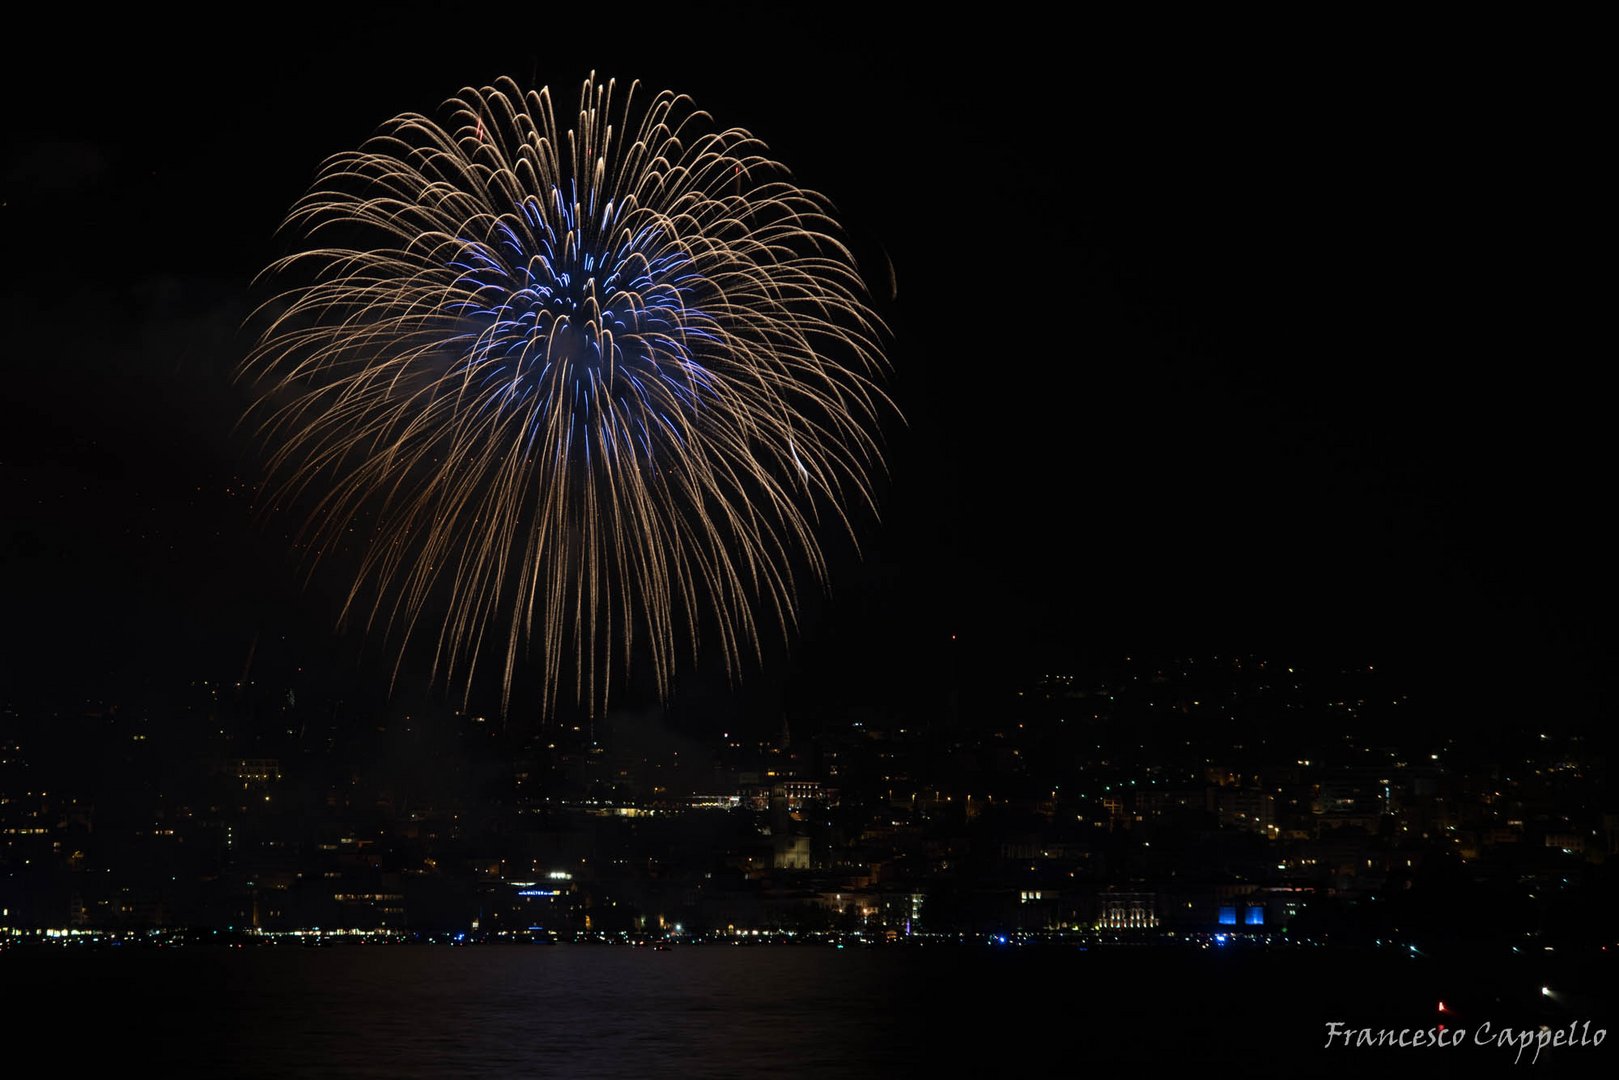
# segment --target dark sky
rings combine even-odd
[[[332,629],[339,573],[304,586],[281,522],[250,516],[256,448],[232,427],[247,398],[232,381],[257,270],[283,250],[275,225],[326,155],[356,145],[383,120],[508,73],[571,93],[589,70],[690,93],[723,124],[750,128],[807,184],[833,197],[872,276],[893,261],[896,397],[909,422],[887,433],[893,471],[881,523],[864,526],[865,559],[835,547],[830,601],[812,597],[790,659],[775,648],[737,705],[703,672],[682,687],[688,706],[776,710],[786,700],[904,702],[925,712],[940,679],[1133,651],[1247,652],[1385,662],[1405,670],[1448,727],[1589,718],[1612,705],[1608,343],[1584,328],[1598,295],[1596,74],[1574,35],[1526,25],[1043,22],[1004,6],[972,24],[874,23],[869,9],[536,9],[531,21],[445,5],[365,15],[258,8],[242,31],[204,27],[205,48],[180,44],[196,25],[72,17],[34,25],[13,44],[0,207],[5,262],[0,430],[0,695],[128,694],[173,679],[234,676],[257,639],[256,664],[310,664],[362,682],[375,677],[378,645]]]

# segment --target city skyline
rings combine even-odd
[[[975,720],[948,709],[949,686],[916,689],[941,703],[931,722],[873,710],[784,718],[778,731],[676,732],[651,713],[533,729],[477,714],[358,707],[291,683],[193,682],[151,702],[27,715],[8,707],[0,766],[1,904],[22,933],[387,933],[406,940],[566,940],[834,933],[889,941],[1129,932],[1162,941],[1230,933],[1272,942],[1366,948],[1376,939],[1437,953],[1478,932],[1509,941],[1606,942],[1604,863],[1619,845],[1619,819],[1605,807],[1606,757],[1583,733],[1524,730],[1489,746],[1427,731],[1413,716],[1430,707],[1371,665],[1319,669],[1253,656],[1166,657],[1124,657],[1024,680]]]

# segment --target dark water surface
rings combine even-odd
[[[129,1075],[398,1077],[645,1076],[1108,1075],[1143,1065],[1194,1066],[1200,1075],[1268,1076],[1397,1074],[1482,1075],[1532,1068],[1508,1051],[1471,1045],[1454,1050],[1323,1050],[1327,1019],[1374,1027],[1432,1027],[1438,999],[1448,994],[1452,1025],[1531,1026],[1588,1019],[1613,1027],[1603,971],[1566,975],[1556,1001],[1538,995],[1543,970],[1495,963],[1471,969],[1385,956],[1298,951],[1278,953],[959,948],[883,949],[684,947],[669,951],[583,946],[382,947],[71,951],[22,949],[0,955],[7,1059],[37,1048],[64,1075],[112,1062]],[[1618,1030],[1602,1047],[1543,1051],[1534,1075],[1601,1074],[1619,1063]]]

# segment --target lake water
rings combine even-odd
[[[850,948],[685,946],[664,952],[623,947],[566,946],[381,947],[70,951],[21,949],[1,954],[7,1057],[39,1045],[52,1065],[89,1067],[108,1062],[161,1076],[521,1077],[1029,1075],[1104,1074],[1150,1064],[1191,1065],[1208,1076],[1365,1075],[1367,1070],[1486,1074],[1511,1065],[1512,1054],[1494,1048],[1324,1051],[1325,1022],[1336,1018],[1360,1026],[1431,1027],[1438,999],[1449,994],[1452,1024],[1503,1026],[1590,1019],[1612,1026],[1605,971],[1565,976],[1556,1002],[1537,995],[1542,970],[1497,963],[1469,969],[1376,954],[1194,952],[1157,949]],[[1537,1075],[1593,1074],[1619,1063],[1619,1033],[1601,1047],[1546,1052],[1535,1067]]]

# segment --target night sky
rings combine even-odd
[[[286,248],[275,227],[327,154],[353,147],[396,112],[430,112],[459,89],[509,74],[571,96],[589,71],[689,93],[722,124],[746,127],[839,208],[894,335],[895,396],[908,421],[886,432],[892,469],[880,522],[862,522],[863,560],[833,538],[830,598],[811,597],[790,656],[777,644],[737,696],[705,669],[681,682],[680,706],[778,717],[784,708],[869,702],[926,713],[944,679],[996,680],[1111,653],[1245,652],[1393,665],[1430,706],[1431,723],[1464,731],[1536,720],[1579,725],[1611,708],[1613,578],[1607,341],[1584,327],[1597,300],[1595,73],[1549,34],[1510,26],[1243,23],[1045,26],[1033,15],[930,27],[814,10],[537,8],[532,20],[459,6],[335,17],[256,8],[239,38],[216,26],[206,48],[183,47],[178,23],[70,18],[15,38],[0,184],[5,376],[0,386],[0,694],[25,702],[134,695],[189,679],[304,665],[344,684],[385,691],[385,649],[333,627],[343,568],[325,567],[307,587],[287,539],[296,523],[252,515],[261,452],[235,423],[249,397],[232,372],[253,338],[242,320],[267,293],[252,276]],[[398,693],[432,695],[412,665]]]

